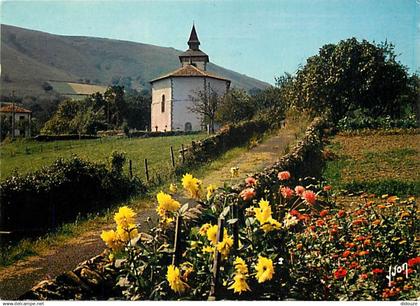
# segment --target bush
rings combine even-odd
[[[79,215],[83,216],[91,212],[96,212],[101,209],[109,207],[113,201],[124,199],[133,194],[146,191],[143,185],[139,179],[131,180],[121,173],[121,159],[115,164],[118,171],[110,171],[105,164],[97,164],[86,161],[75,156],[67,160],[59,159],[50,166],[44,167],[37,171],[23,176],[19,175],[10,177],[1,183],[0,190],[1,211],[3,222],[0,226],[2,230],[18,231],[26,233],[30,231],[43,231],[57,226],[64,222],[73,221]]]
[[[338,121],[337,128],[341,131],[351,131],[363,129],[388,129],[401,128],[406,129],[417,128],[417,123],[415,115],[410,115],[409,117],[401,119],[393,119],[389,116],[383,117],[378,117],[374,118],[363,114],[358,114],[360,115],[348,116],[343,118]]]

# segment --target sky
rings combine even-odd
[[[201,43],[200,48],[209,55],[211,62],[224,67],[273,84],[275,77],[283,75],[284,72],[295,73],[300,65],[304,65],[307,58],[317,53],[320,47],[328,43],[336,43],[343,39],[354,37],[379,43],[386,40],[393,43],[400,62],[409,68],[410,73],[419,70],[420,56],[420,24],[419,20],[420,0],[211,0],[196,0],[180,1],[176,0],[122,1],[74,1],[68,0],[38,1],[1,0],[1,23],[63,35],[103,37],[138,42],[186,50],[193,21]]]

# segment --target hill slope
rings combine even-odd
[[[36,96],[46,94],[41,85],[48,80],[72,81],[89,80],[93,83],[107,85],[118,83],[139,90],[145,88],[150,88],[149,81],[158,76],[179,67],[178,55],[182,52],[175,49],[133,42],[90,37],[62,36],[6,25],[1,25],[1,60],[2,68],[1,95],[10,95],[11,91],[15,90],[17,96],[31,95]],[[248,90],[252,88],[265,88],[268,84],[210,63],[208,69],[220,75],[231,79],[233,86],[243,88]]]

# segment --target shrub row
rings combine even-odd
[[[350,131],[362,129],[392,129],[396,128],[411,129],[418,127],[415,115],[412,115],[407,118],[401,119],[391,119],[391,116],[373,118],[368,116],[345,117],[338,121],[337,128],[341,131]]]
[[[147,131],[136,131],[134,132],[130,132],[129,135],[130,138],[140,138],[159,137],[172,136],[189,135],[198,134],[202,132],[203,131],[192,131],[188,132],[180,131],[171,131],[163,132],[159,131],[155,132]]]
[[[183,153],[181,152],[184,156],[184,163],[187,165],[191,165],[205,161],[210,160],[232,148],[245,144],[254,136],[262,134],[272,127],[268,121],[264,120],[251,120],[249,121],[244,121],[237,124],[229,125],[223,128],[217,133],[200,141],[193,142],[191,146],[185,148]]]
[[[37,171],[26,175],[11,176],[0,184],[0,200],[1,204],[0,217],[0,229],[15,232],[20,232],[24,235],[34,231],[41,232],[67,222],[75,220],[78,215],[84,215],[108,207],[113,201],[126,198],[132,194],[146,191],[141,182],[136,178],[132,180],[122,174],[121,167],[115,166],[120,160],[115,163],[111,160],[112,167],[108,168],[105,164],[97,164],[83,160],[74,156],[67,160],[59,159],[52,164]],[[121,155],[113,154],[115,158],[121,159]]]
[[[95,135],[85,135],[71,134],[67,134],[65,135],[38,135],[34,137],[34,140],[39,141],[47,142],[51,141],[66,140],[75,140],[84,139],[82,140],[89,139],[98,139],[99,137]]]

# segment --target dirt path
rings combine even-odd
[[[102,227],[97,230],[88,232],[78,237],[71,239],[64,245],[60,247],[53,247],[47,252],[36,256],[32,256],[18,262],[11,266],[4,268],[0,268],[0,299],[16,299],[35,285],[42,280],[55,277],[64,271],[73,270],[77,264],[94,256],[100,253],[104,250],[104,245],[99,236],[103,228]],[[211,183],[222,187],[224,182],[233,183],[243,179],[248,173],[256,172],[268,166],[274,162],[284,154],[284,149],[295,139],[295,131],[292,129],[282,129],[276,134],[269,137],[264,141],[235,159],[226,164],[221,168],[210,172],[202,179],[205,186]],[[146,218],[155,215],[153,208],[148,207],[139,211],[139,222],[141,225]],[[231,179],[230,167],[239,167],[239,178]]]

